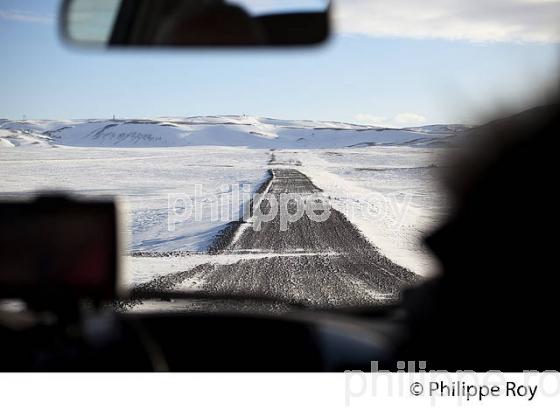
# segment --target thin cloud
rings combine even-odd
[[[39,14],[25,11],[17,10],[0,10],[0,20],[4,20],[11,21],[27,23],[46,24],[52,24],[54,21],[54,17],[51,15],[43,14]]]
[[[343,0],[335,10],[335,21],[339,32],[345,34],[360,34],[375,37],[432,38],[436,39],[465,40],[476,42],[533,42],[556,43],[560,42],[560,0],[419,0]]]

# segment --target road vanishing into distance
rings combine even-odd
[[[189,290],[192,286],[198,291],[220,294],[252,294],[302,304],[321,307],[341,307],[387,303],[398,298],[400,290],[418,280],[418,276],[392,262],[378,251],[343,214],[331,208],[327,219],[322,222],[313,220],[305,213],[282,229],[282,219],[280,213],[272,220],[261,222],[259,231],[255,229],[254,216],[242,223],[238,223],[220,238],[220,245],[215,253],[232,256],[232,263],[206,263],[184,272],[179,272],[157,278],[138,287],[144,290]],[[319,188],[305,175],[297,170],[297,164],[276,162],[273,154],[271,161],[270,179],[264,183],[261,191],[272,196],[280,203],[282,194],[296,194],[301,197],[324,198]],[[261,204],[256,204],[265,216],[270,212],[270,201],[262,200]],[[296,202],[290,201],[287,210],[293,215],[296,211]]]

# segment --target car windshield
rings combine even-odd
[[[333,35],[326,44],[310,48],[280,49],[125,51],[83,50],[65,46],[59,38],[56,21],[58,0],[0,0],[0,72],[2,96],[0,107],[0,199],[11,199],[50,189],[71,191],[88,196],[118,196],[126,219],[126,242],[121,280],[133,292],[191,291],[217,295],[249,295],[318,307],[377,306],[397,301],[402,290],[438,273],[438,264],[422,241],[448,214],[450,204],[439,181],[447,169],[449,152],[461,149],[473,129],[501,111],[518,112],[532,107],[552,84],[558,84],[560,1],[483,1],[341,0],[333,3]],[[237,1],[255,15],[273,11],[275,1]],[[320,2],[308,1],[310,8]]]

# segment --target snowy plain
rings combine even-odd
[[[175,119],[103,121],[0,121],[0,199],[19,198],[40,190],[69,190],[85,195],[119,196],[128,216],[128,252],[156,252],[183,251],[188,254],[163,257],[127,257],[126,283],[140,283],[159,275],[188,269],[203,263],[232,263],[231,257],[205,255],[215,236],[231,221],[239,219],[245,197],[236,194],[237,188],[253,193],[266,177],[272,148],[278,161],[292,162],[324,192],[333,207],[344,213],[380,251],[397,263],[423,276],[429,276],[437,271],[436,263],[422,244],[422,239],[446,214],[445,199],[436,180],[447,148],[439,148],[463,127],[455,125],[420,128],[412,130],[393,130],[330,122],[288,121],[239,116]],[[201,217],[181,221],[170,230],[168,224],[170,195],[195,198]],[[219,218],[212,214],[217,202],[220,206]]]

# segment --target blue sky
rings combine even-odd
[[[290,119],[334,120],[382,125],[405,126],[429,123],[471,122],[498,106],[525,107],[534,103],[539,90],[557,81],[560,62],[558,36],[535,15],[520,10],[518,14],[509,13],[502,22],[503,10],[497,10],[495,20],[488,22],[464,11],[471,20],[431,21],[434,35],[419,22],[413,20],[418,13],[409,13],[404,0],[393,0],[393,4],[403,8],[401,25],[384,23],[378,10],[374,10],[379,23],[367,18],[367,10],[354,17],[345,8],[358,0],[339,1],[336,18],[337,31],[330,42],[323,47],[293,51],[221,51],[137,52],[80,50],[63,45],[58,37],[55,22],[58,0],[0,0],[0,90],[0,118],[20,119],[24,117],[41,119],[131,117],[180,116],[227,114],[248,114]],[[541,11],[550,18],[551,11],[558,11],[558,2],[549,0],[516,0],[522,2],[554,4],[556,8]],[[441,15],[441,9],[434,9],[433,15]],[[395,12],[386,8],[380,12]]]

